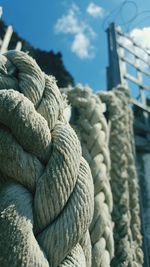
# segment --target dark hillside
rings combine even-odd
[[[41,68],[46,74],[50,74],[55,76],[57,83],[59,87],[66,87],[69,85],[74,85],[74,80],[72,76],[66,69],[63,62],[62,55],[60,52],[56,53],[52,52],[54,51],[49,51],[49,52],[38,49],[37,49],[32,46],[26,41],[20,37],[19,37],[17,33],[13,32],[12,36],[8,49],[10,50],[15,49],[17,42],[20,41],[22,42],[22,51],[27,52],[33,57]],[[6,31],[7,27],[3,21],[0,21],[0,37],[2,40]]]

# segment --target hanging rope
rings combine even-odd
[[[129,197],[130,201],[131,221],[131,229],[133,242],[134,260],[136,262],[141,266],[143,266],[143,256],[142,245],[141,224],[140,214],[139,193],[139,187],[138,178],[137,174],[135,161],[134,154],[135,153],[133,145],[133,135],[134,137],[133,130],[133,114],[131,110],[129,108],[128,113],[128,130],[129,128],[128,137],[128,141],[129,139],[128,146],[128,155],[127,153],[128,159],[128,177],[130,177],[129,182]]]
[[[45,75],[37,65],[35,61],[26,54],[22,52],[9,51],[4,56],[0,55],[0,204],[0,266],[26,267],[71,266],[91,266],[90,258],[88,230],[93,214],[93,184],[90,170],[88,165],[81,155],[81,150],[79,141],[74,131],[67,122],[64,121],[63,116],[64,102],[53,77]]]
[[[74,90],[68,91],[68,97],[73,109],[72,112],[72,118],[71,122],[76,131],[78,135],[82,145],[82,149],[84,158],[88,161],[92,173],[94,185],[94,215],[93,220],[90,227],[90,232],[92,244],[92,267],[99,267],[97,266],[105,267],[110,266],[110,261],[114,254],[114,247],[112,223],[111,217],[112,207],[112,197],[109,179],[110,165],[110,158],[107,141],[108,139],[108,133],[107,124],[103,114],[102,108],[102,104],[96,95],[93,95],[89,88],[85,88],[81,86],[77,86]]]
[[[143,262],[143,253],[141,249],[142,243],[142,239],[140,231],[140,221],[139,212],[140,214],[139,203],[138,182],[133,152],[132,141],[133,135],[132,130],[133,120],[131,111],[129,108],[129,103],[130,99],[129,92],[126,88],[118,87],[118,88],[108,93],[100,93],[99,96],[107,105],[109,119],[111,123],[109,148],[110,147],[111,162],[112,166],[111,169],[111,185],[113,196],[113,201],[114,205],[113,212],[113,220],[115,223],[114,229],[115,249],[115,256],[112,262],[112,266],[142,266]]]

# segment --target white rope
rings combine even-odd
[[[5,56],[0,55],[0,204],[0,266],[24,267],[71,266],[89,266],[90,258],[86,264],[84,251],[89,250],[86,246],[85,237],[92,219],[93,213],[93,184],[90,170],[88,164],[82,157],[80,143],[74,131],[67,122],[64,121],[63,116],[64,102],[53,77],[45,75],[39,68],[34,60],[24,53],[11,51],[5,54]],[[82,238],[83,242],[83,247],[79,244]]]
[[[129,103],[130,99],[129,92],[126,88],[118,87],[118,88],[108,93],[98,93],[102,100],[106,103],[107,107],[109,120],[111,121],[110,137],[109,148],[110,146],[111,164],[111,185],[113,196],[114,209],[113,210],[113,220],[115,224],[114,230],[115,248],[115,256],[112,262],[112,266],[142,266],[143,262],[143,253],[141,248],[142,244],[142,237],[140,231],[140,214],[139,203],[138,182],[132,146],[132,140],[133,136],[132,129],[133,119],[131,116],[131,111],[129,108]]]
[[[108,146],[107,142],[108,138],[108,132],[107,125],[106,121],[102,112],[103,107],[101,102],[96,95],[92,94],[89,88],[85,88],[81,86],[77,86],[74,90],[68,91],[69,100],[72,106],[72,118],[71,122],[77,133],[81,142],[82,146],[83,156],[88,162],[90,166],[92,174],[94,185],[94,215],[92,223],[90,227],[90,232],[92,244],[92,267],[100,266],[105,267],[110,266],[110,262],[114,254],[113,227],[111,218],[112,204],[112,197],[110,185],[109,181],[110,163],[110,158]]]

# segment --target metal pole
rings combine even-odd
[[[107,69],[107,82],[108,90],[110,90],[115,87],[119,84],[121,84],[121,77],[120,73],[119,60],[117,50],[116,33],[115,28],[115,24],[113,23],[112,22],[106,31],[107,32],[108,44],[108,50],[109,62],[109,66]]]
[[[3,40],[2,43],[0,51],[1,53],[5,53],[7,51],[10,40],[13,32],[13,30],[12,26],[8,26],[8,27]]]

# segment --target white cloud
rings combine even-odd
[[[58,33],[70,33],[75,34],[79,32],[80,30],[80,28],[81,26],[84,27],[81,25],[80,24],[78,20],[77,13],[78,13],[78,9],[77,8],[76,10],[74,5],[73,7],[69,9],[67,15],[65,15],[58,19],[54,28],[55,32]]]
[[[134,40],[145,49],[150,49],[150,27],[146,27],[142,29],[140,29],[136,28],[131,31],[130,34],[130,35],[133,39]]]
[[[119,37],[119,41],[124,43],[124,45],[128,46],[132,46],[133,41],[134,41],[143,48],[146,49],[150,49],[150,27],[145,27],[141,29],[137,28],[135,28],[128,33],[128,36],[132,38],[131,39],[130,41],[127,37],[121,36]],[[121,27],[119,26],[116,28],[120,31],[122,31]]]
[[[88,5],[86,12],[87,11],[88,14],[95,18],[100,17],[102,18],[104,15],[104,9],[101,7],[97,5],[92,2]]]
[[[130,34],[131,38],[139,45],[143,48],[146,50],[144,51],[149,50],[150,52],[150,27],[146,27],[142,29],[140,29],[136,28],[131,31]],[[136,46],[135,50],[137,54],[147,62],[149,61],[148,54],[141,49],[137,47]],[[143,69],[147,69],[149,66],[149,64],[147,64],[141,60],[140,61],[140,65]]]
[[[68,10],[67,14],[58,19],[54,27],[54,30],[56,34],[70,34],[71,37],[72,35],[72,41],[70,45],[70,48],[72,52],[76,54],[80,59],[89,59],[94,57],[94,49],[92,44],[92,40],[95,38],[96,34],[92,28],[85,21],[80,18],[80,11],[78,6],[74,4],[73,4],[69,10]]]
[[[79,33],[77,34],[76,34],[73,42],[71,46],[71,48],[72,52],[73,52],[79,57],[82,59],[93,58],[94,56],[94,49],[92,45],[91,46],[90,41],[88,37],[83,33]]]
[[[146,50],[149,50],[150,53],[150,27],[146,27],[142,29],[136,28],[134,28],[129,34],[130,38],[131,36],[131,40],[130,41],[128,38],[121,36],[119,38],[119,42],[123,43],[125,46],[130,48],[134,49],[134,50],[138,56],[142,58],[144,60],[138,59],[139,61],[140,66],[144,69],[148,68],[149,64],[146,64],[143,60],[147,61],[148,63],[148,55],[146,52]],[[125,56],[127,57],[131,60],[134,60],[134,56],[130,53],[129,53]],[[132,40],[141,47],[144,49],[138,48],[140,47],[133,46],[133,42],[131,41]]]

